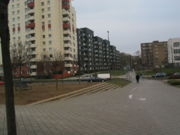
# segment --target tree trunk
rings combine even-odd
[[[10,37],[9,33],[8,20],[8,5],[9,1],[8,0],[4,1],[6,0],[0,2],[0,19],[1,17],[0,26],[0,33],[1,41],[2,51],[3,67],[4,71],[5,87],[6,105],[7,125],[8,135],[16,135],[16,120],[15,115],[14,98],[13,83],[12,74],[12,70],[10,58],[9,43]]]

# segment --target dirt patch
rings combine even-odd
[[[15,104],[18,105],[23,105],[31,103],[42,100],[56,96],[64,94],[81,89],[87,87],[97,84],[98,83],[88,83],[84,82],[79,84],[77,83],[60,83],[58,84],[58,88],[56,88],[56,83],[54,82],[47,83],[47,82],[45,83],[35,83],[28,85],[32,87],[31,89],[25,90],[15,90]],[[4,86],[0,86],[0,104],[4,104],[5,102]]]

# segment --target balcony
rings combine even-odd
[[[63,34],[71,34],[71,33],[70,29],[64,29]]]
[[[63,9],[63,15],[70,16],[70,11],[68,10]]]
[[[66,29],[70,29],[70,24],[63,24],[63,28]]]
[[[71,40],[71,38],[69,37],[64,37],[64,40]]]
[[[73,61],[73,58],[69,56],[70,57],[65,57],[64,60],[67,61]]]
[[[33,22],[31,23],[26,25],[26,28],[35,28],[35,23]]]
[[[35,18],[34,14],[31,13],[27,15],[29,16],[25,19],[28,20],[34,20]]]
[[[64,4],[62,7],[62,8],[68,10],[66,9],[70,9],[70,5],[68,4]]]
[[[69,43],[64,43],[64,47],[70,47],[71,49],[71,44]]]
[[[28,8],[27,10],[26,8],[26,13],[29,14],[34,14],[34,10],[30,8]]]
[[[65,64],[65,67],[73,67],[73,65],[71,64]]]
[[[37,65],[31,65],[30,68],[32,69],[36,69],[37,67]]]
[[[35,5],[35,3],[33,2],[31,2],[26,5],[30,8],[33,8]]]
[[[31,37],[25,40],[28,42],[30,43],[28,44],[34,44],[34,43],[30,41],[35,41],[35,37]]]
[[[65,53],[71,54],[73,52],[70,50],[64,50]]]
[[[26,30],[26,34],[28,35],[29,34],[34,34],[35,32],[35,30],[33,29],[28,29],[30,30]]]
[[[70,19],[70,17],[63,17],[63,21],[69,21]]]

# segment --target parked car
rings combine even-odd
[[[156,78],[165,77],[167,74],[163,72],[159,72],[154,75],[151,77]]]
[[[168,79],[180,79],[180,72],[177,72],[175,73],[171,75],[170,75]]]
[[[91,82],[104,82],[106,79],[101,78],[97,77],[91,77],[86,81]]]

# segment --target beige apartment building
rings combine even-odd
[[[29,55],[31,55],[31,59],[30,74],[35,76],[37,73],[37,62],[42,60],[41,59],[47,55],[51,59],[57,55],[61,55],[64,61],[65,66],[65,70],[69,72],[73,72],[74,67],[76,67],[77,59],[77,45],[76,22],[76,15],[75,10],[72,6],[71,0],[11,0],[9,7],[9,20],[10,36],[10,40],[11,46],[18,44],[20,42],[29,48]]]
[[[166,64],[167,66],[168,60],[168,53],[167,42],[165,41],[161,42],[157,41],[155,41],[151,43],[142,43],[141,46],[141,50],[142,62],[142,66],[146,68],[161,68],[165,66]]]

